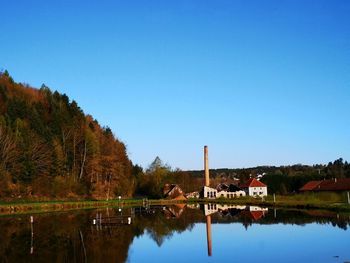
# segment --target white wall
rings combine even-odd
[[[204,193],[204,198],[208,198],[212,199],[217,198],[217,190],[213,188],[205,186],[204,187],[203,191]],[[209,197],[208,195],[209,192]]]
[[[267,187],[249,187],[248,192],[249,196],[267,196]]]

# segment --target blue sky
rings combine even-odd
[[[64,93],[78,102],[84,112],[93,115],[101,124],[110,126],[119,139],[125,142],[131,159],[145,167],[157,156],[174,167],[185,169],[202,169],[203,145],[209,145],[210,167],[246,167],[258,165],[274,165],[327,163],[340,157],[350,161],[350,1],[295,0],[285,1],[195,1],[191,0],[161,1],[13,1],[1,0],[0,68],[7,69],[16,80],[39,88],[43,82],[52,89]]]

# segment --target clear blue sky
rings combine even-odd
[[[145,167],[158,155],[172,166],[184,169],[201,169],[203,164],[202,151],[205,144],[209,146],[211,168],[303,163],[307,164],[326,163],[340,157],[350,161],[350,1],[331,0],[249,1],[192,0],[126,1],[28,1],[0,0],[1,15],[0,54],[0,68],[7,69],[15,80],[39,87],[42,83],[76,100],[85,112],[94,116],[101,124],[110,126],[118,137],[127,144],[130,158]]]

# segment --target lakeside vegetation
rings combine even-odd
[[[236,205],[251,205],[274,208],[314,209],[328,210],[342,212],[350,212],[350,204],[348,204],[346,193],[325,193],[308,193],[293,195],[275,195],[275,200],[272,194],[263,198],[244,197],[232,199],[223,198],[215,199],[196,199],[180,200],[158,199],[129,199],[97,200],[74,200],[68,201],[64,200],[39,201],[35,202],[18,201],[14,202],[0,202],[0,214],[31,213],[57,211],[64,211],[76,209],[111,207],[122,207],[137,206],[160,205],[185,204],[198,204],[212,203]]]

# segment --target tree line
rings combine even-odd
[[[319,180],[337,178],[350,178],[350,164],[341,158],[327,164],[305,165],[300,164],[285,166],[261,166],[249,168],[231,169],[224,168],[222,169],[210,169],[210,176],[215,180],[221,182],[233,182],[231,183],[243,182],[252,177],[256,178],[260,176],[262,182],[268,185],[269,193],[285,194],[298,192],[299,189],[306,183],[312,180]],[[203,177],[203,171],[199,170],[194,171],[187,171],[192,177],[196,177],[198,178]]]

